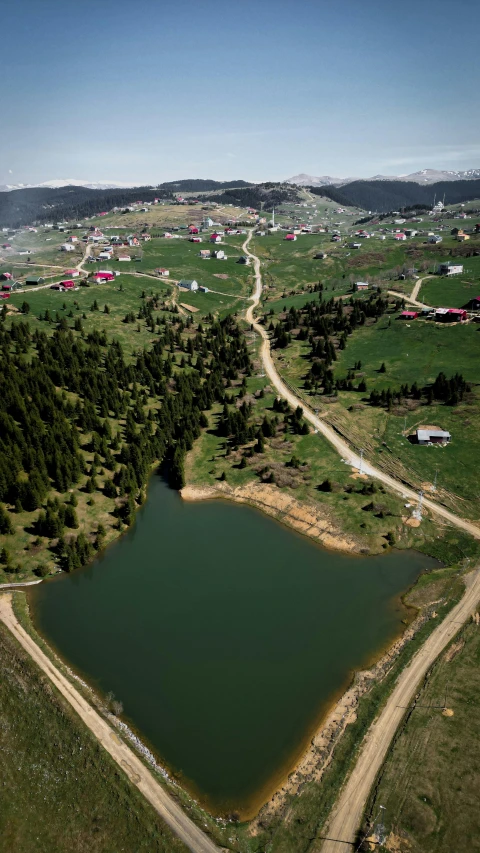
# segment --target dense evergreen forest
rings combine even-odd
[[[252,184],[243,180],[223,181],[219,181],[204,179],[183,179],[176,181],[165,182],[159,185],[160,190],[161,189],[176,193],[185,192],[200,193],[223,189],[228,190],[232,188],[243,188],[252,186]]]
[[[228,190],[220,194],[209,196],[202,196],[206,200],[210,200],[225,204],[231,204],[242,207],[251,207],[257,210],[271,211],[274,207],[286,202],[295,202],[299,200],[299,195],[296,188],[287,184],[283,184],[279,185],[271,183],[266,183],[245,188]]]
[[[205,328],[177,315],[158,317],[154,327],[158,335],[151,349],[138,352],[131,364],[126,361],[120,343],[108,340],[104,332],[75,333],[66,318],[45,320],[46,330],[31,332],[27,321],[16,321],[7,329],[5,308],[0,315],[0,349],[3,365],[0,381],[0,425],[2,440],[0,452],[0,531],[8,540],[0,555],[3,569],[14,572],[21,569],[9,553],[8,538],[16,530],[18,513],[32,513],[26,532],[35,537],[38,546],[44,536],[52,553],[67,572],[88,561],[101,544],[106,530],[73,532],[79,528],[76,512],[78,488],[92,497],[99,492],[110,499],[119,530],[131,523],[136,506],[142,502],[147,480],[153,464],[159,462],[174,489],[184,486],[184,456],[207,423],[206,413],[216,403],[224,404],[228,413],[228,386],[252,372],[245,339],[231,316],[219,322],[210,317]],[[246,413],[242,411],[230,424],[220,423],[221,434],[231,438]],[[247,440],[255,432],[249,426],[233,436],[234,442]],[[147,324],[153,322],[148,309],[141,314]]]
[[[445,199],[445,204],[455,204],[472,200],[480,197],[480,180],[464,180],[440,182],[426,186],[413,182],[389,180],[367,181],[357,180],[338,188],[330,186],[314,187],[309,188],[313,194],[329,198],[343,206],[354,206],[367,210],[383,213],[417,205],[425,205],[431,208],[435,199],[439,201]]]
[[[55,189],[44,187],[21,189],[0,193],[0,226],[16,228],[36,222],[55,222],[63,220],[80,219],[117,207],[127,206],[137,201],[150,202],[157,198],[173,200],[175,193],[209,191],[227,189],[233,186],[249,187],[245,181],[220,182],[216,181],[191,179],[162,184],[157,187],[143,187],[100,190],[69,186]]]

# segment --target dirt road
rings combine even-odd
[[[384,760],[391,741],[405,713],[405,708],[411,704],[418,685],[438,656],[475,610],[480,599],[480,570],[476,569],[475,573],[469,577],[469,583],[461,600],[438,626],[423,645],[400,676],[395,687],[378,719],[371,726],[366,736],[354,769],[342,791],[329,820],[327,829],[322,831],[322,835],[338,841],[326,840],[321,847],[321,853],[336,853],[347,849],[348,844],[352,845],[361,822],[368,795]]]
[[[431,278],[433,276],[425,276],[417,280],[410,296],[401,293],[394,290],[387,290],[388,294],[404,300],[405,302],[416,306],[420,308],[426,308],[430,309],[431,307],[422,302],[421,303],[417,298],[421,287],[423,283],[427,278]]]
[[[248,248],[253,232],[251,230],[243,246],[243,252],[253,260],[255,279],[255,289],[251,298],[252,302],[246,313],[246,321],[252,324],[255,330],[262,338],[260,354],[264,369],[272,384],[278,392],[289,404],[294,409],[301,405],[303,409],[305,419],[332,444],[347,464],[358,469],[361,465],[365,474],[382,482],[391,490],[414,503],[418,500],[418,494],[412,489],[404,485],[365,460],[361,461],[359,456],[351,450],[349,446],[322,418],[317,416],[296,394],[289,389],[278,373],[271,355],[270,343],[266,329],[255,320],[254,313],[260,301],[262,290],[262,280],[259,258],[252,253]],[[430,499],[423,497],[423,507],[440,516],[450,524],[463,530],[480,540],[480,527],[465,519],[459,517]]]
[[[219,853],[219,848],[196,826],[175,801],[156,780],[153,775],[130,748],[122,741],[114,730],[90,705],[53,664],[18,622],[12,608],[10,593],[5,593],[0,596],[0,618],[18,641],[74,709],[102,745],[131,781],[142,793],[165,822],[194,853]]]

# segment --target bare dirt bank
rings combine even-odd
[[[365,543],[344,532],[322,508],[302,502],[283,492],[274,485],[251,483],[233,488],[226,483],[220,482],[214,486],[185,486],[181,491],[182,499],[190,501],[209,500],[217,498],[229,499],[254,506],[285,524],[317,541],[327,548],[353,554],[365,554]]]

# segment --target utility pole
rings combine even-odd
[[[424,494],[422,490],[420,490],[419,493],[419,499],[417,507],[411,515],[419,521],[423,520],[422,519],[423,494]]]

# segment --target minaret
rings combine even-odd
[[[275,212],[273,207],[272,214],[272,227],[275,227]]]

